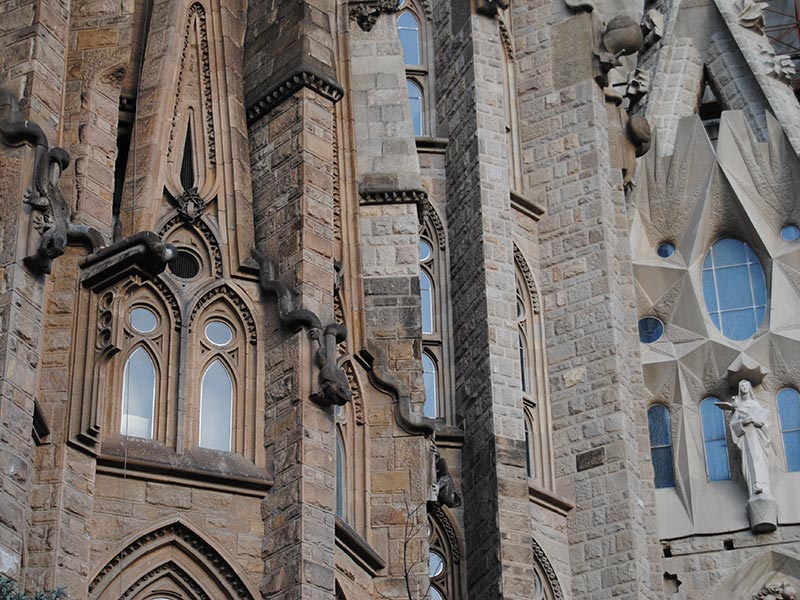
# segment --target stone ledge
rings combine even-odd
[[[511,191],[510,194],[512,208],[517,211],[527,216],[535,221],[539,221],[545,212],[545,208],[539,204],[528,199],[518,193]]]
[[[129,437],[126,445],[124,436],[116,435],[103,442],[101,453],[97,459],[99,473],[121,475],[153,481],[160,481],[260,497],[274,484],[268,473],[237,453],[195,448],[184,454],[178,454],[172,449],[157,441]]]
[[[417,151],[421,153],[438,154],[445,154],[449,142],[449,138],[431,137],[424,137],[416,137],[415,140]]]
[[[336,545],[340,548],[358,564],[364,568],[370,575],[377,576],[379,571],[383,570],[386,566],[384,559],[373,549],[370,544],[350,526],[339,517],[337,515],[335,525],[335,529]]]
[[[575,508],[575,503],[566,498],[555,493],[540,486],[532,481],[528,481],[529,495],[529,500],[545,508],[566,517],[569,512]]]

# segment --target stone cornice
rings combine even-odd
[[[427,192],[421,189],[402,189],[377,187],[373,188],[367,187],[362,187],[358,190],[360,199],[359,204],[363,206],[370,205],[403,204],[415,204],[417,207],[418,215],[421,223],[424,218],[428,197]]]
[[[342,88],[336,80],[326,76],[310,68],[302,66],[292,72],[280,82],[274,85],[248,106],[246,110],[248,125],[253,123],[267,114],[300,89],[306,87],[334,103],[342,99],[344,93]]]

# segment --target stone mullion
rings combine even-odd
[[[262,555],[266,566],[261,590],[277,599],[333,599],[334,587],[335,438],[332,411],[314,404],[309,397],[315,389],[314,350],[305,330],[288,336],[278,329],[277,313],[270,309],[268,340],[275,340],[266,355],[267,385],[266,428],[267,450],[273,462],[275,483],[261,506],[266,529]],[[296,303],[317,313],[324,323],[333,320],[333,178],[333,104],[310,89],[302,88],[250,126],[257,249],[277,263],[281,279],[296,291]]]
[[[465,527],[466,531],[469,593],[477,597],[529,598],[534,587],[534,578],[523,428],[523,403],[519,380],[513,247],[513,225],[506,155],[503,102],[501,47],[495,19],[474,15],[465,21],[463,39],[469,40],[455,50],[463,60],[463,72],[447,74],[450,78],[466,80],[474,90],[474,101],[465,100],[465,96],[449,98],[450,142],[448,149],[448,224],[454,258],[451,267],[456,357],[456,394],[461,400],[466,435],[464,453]],[[500,563],[486,557],[500,555]],[[468,173],[460,165],[472,165]]]
[[[643,448],[648,448],[643,386],[636,334],[635,290],[631,270],[627,218],[621,170],[616,168],[608,133],[608,113],[602,89],[592,78],[592,16],[555,14],[560,6],[531,6],[515,10],[516,31],[534,31],[551,42],[543,48],[528,40],[518,55],[521,120],[535,120],[540,126],[522,130],[524,177],[528,188],[539,190],[546,201],[546,212],[539,224],[540,260],[556,464],[559,491],[575,498],[577,506],[568,519],[573,595],[581,599],[601,588],[620,598],[654,598],[657,589],[652,561],[657,561],[657,541],[653,528],[654,500]],[[569,71],[560,65],[571,60]]]

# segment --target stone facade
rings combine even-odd
[[[511,0],[139,0],[128,2],[0,0],[0,537],[0,572],[28,592],[64,587],[71,599],[405,599],[793,598],[800,581],[800,445],[800,333],[800,107],[792,87],[793,63],[769,47],[758,4],[749,1]],[[766,530],[746,511],[752,498],[723,409],[742,378],[751,381],[765,410],[769,488],[778,510]],[[719,269],[745,266],[750,302],[722,309],[744,286],[721,289]],[[724,239],[746,253],[742,263],[716,265],[713,252]],[[756,318],[752,331],[731,333],[723,312],[737,310]]]

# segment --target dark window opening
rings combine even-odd
[[[719,96],[707,74],[704,77],[698,104],[698,113],[706,131],[710,141],[715,148],[718,137],[721,114],[723,110],[723,106],[719,98]]]
[[[187,124],[187,128],[181,165],[180,176],[181,185],[184,190],[188,190],[195,187],[196,178],[194,164],[192,137],[192,127],[191,121]]]

